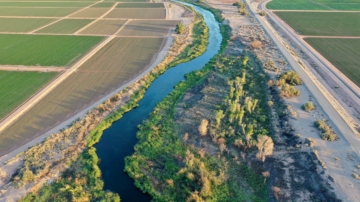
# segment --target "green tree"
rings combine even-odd
[[[175,31],[179,34],[184,34],[186,32],[186,28],[184,24],[180,22],[180,23],[177,24],[176,27]]]

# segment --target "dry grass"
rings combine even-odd
[[[137,21],[132,21],[125,26],[120,32],[118,35],[121,36],[164,36],[168,33],[170,29],[176,26],[180,21],[166,20],[135,20]]]
[[[111,35],[115,33],[126,21],[127,20],[99,20],[85,29],[86,30],[81,31],[80,34],[86,34],[107,35]]]
[[[129,9],[125,8],[121,9],[117,8],[117,9],[112,10],[109,14],[104,17],[107,18],[122,18],[141,19],[165,19],[166,17],[166,9],[149,9],[145,8],[133,9]]]
[[[111,8],[88,8],[84,10],[70,16],[71,17],[90,17],[97,18],[99,17],[108,11]]]
[[[149,39],[143,38],[116,38],[103,48],[73,74],[57,87],[37,104],[6,130],[0,134],[0,156],[8,152],[8,151],[17,147],[40,135],[71,117],[96,101],[105,95],[113,91],[133,78],[144,70],[159,49],[163,41],[162,37]]]

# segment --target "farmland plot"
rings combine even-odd
[[[335,66],[345,75],[357,85],[360,86],[360,63],[358,58],[360,54],[360,39],[340,39],[312,38],[305,38],[305,41],[309,43],[313,47],[322,55]]]
[[[0,7],[30,7],[28,8],[35,7],[85,7],[90,5],[94,3],[95,2],[17,2],[11,1],[13,2],[0,2]]]
[[[80,9],[82,8],[30,8],[32,9],[27,8],[19,7],[21,8],[11,7],[1,7],[0,10],[0,16],[27,16],[46,17],[62,17],[70,14]]]
[[[134,8],[130,9],[126,8],[119,9],[121,8],[117,8],[113,10],[110,13],[104,17],[107,18],[121,18],[140,19],[165,19],[166,17],[166,9],[159,9],[151,8],[153,9],[139,8]]]
[[[268,9],[279,10],[329,10],[331,9],[327,8],[326,7],[312,2],[308,0],[273,0],[266,5],[266,6]]]
[[[360,16],[358,13],[334,12],[275,12],[276,14],[300,34],[303,35],[329,36],[360,36],[360,22],[359,18]]]
[[[165,8],[163,3],[120,3],[118,4],[117,4],[116,8]]]
[[[64,121],[98,100],[103,96],[118,88],[145,70],[148,65],[159,50],[163,42],[163,38],[115,38],[110,43],[103,48],[73,74],[51,92],[43,99],[22,116],[19,120],[10,126],[0,134],[0,156],[12,149],[43,133]]]
[[[44,73],[36,72],[18,72],[4,71],[0,71],[0,120],[9,113],[33,94],[40,88],[47,83],[53,78],[57,75],[57,73],[51,72]]]
[[[111,35],[115,33],[126,21],[127,20],[99,20],[85,29],[86,30],[81,31],[80,34],[87,34],[92,35],[90,34],[97,35]]]
[[[56,19],[49,19],[43,18],[39,19],[31,18],[0,18],[0,32],[28,32],[45,25],[55,20]]]
[[[35,66],[39,65],[46,66],[66,66],[73,63],[103,39],[103,37],[87,36],[70,36],[48,35],[22,35],[16,34],[12,35],[8,34],[0,34],[0,64],[5,65],[22,65]]]
[[[86,9],[81,11],[70,16],[71,17],[84,17],[93,18],[97,18],[101,16],[109,10],[111,8],[88,8]]]
[[[150,2],[150,0],[106,0],[104,1],[115,2]]]
[[[88,24],[94,20],[84,19],[65,19],[63,20],[62,20],[53,24],[42,29],[37,31],[36,33],[49,33],[64,34],[68,34],[75,33],[75,32]]]
[[[94,7],[107,8],[113,7],[112,6],[116,3],[114,2],[101,2],[99,3],[98,3],[90,7],[96,8]]]
[[[120,31],[119,36],[166,36],[170,29],[176,26],[180,21],[170,20],[135,20],[137,21],[132,21],[125,25],[125,27]]]

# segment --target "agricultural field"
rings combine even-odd
[[[360,71],[359,60],[358,58],[360,54],[360,39],[344,39],[336,38],[338,39],[314,38],[305,38],[305,41],[313,47],[328,60],[335,66],[345,75],[357,85],[360,86]]]
[[[93,21],[94,20],[84,19],[65,19],[51,25],[37,31],[36,33],[48,33],[65,34],[69,34],[74,33],[78,30],[85,26]]]
[[[0,32],[28,32],[45,25],[55,21],[55,19],[44,18],[40,19],[30,18],[0,18]]]
[[[343,1],[337,0],[317,0],[313,1],[305,0],[273,0],[267,4],[267,8],[269,9],[276,10],[360,10],[360,1],[358,0],[347,0]]]
[[[36,72],[18,72],[4,71],[0,71],[0,120],[14,109],[44,85],[57,75],[57,73],[51,72],[44,73]]]
[[[0,34],[0,65],[13,65],[42,66],[66,66],[71,64],[74,62],[102,40],[103,40],[103,37],[89,36],[69,36],[47,35],[23,35],[17,34],[13,35],[7,34]]]
[[[110,8],[88,8],[86,9],[81,11],[70,16],[71,17],[80,17],[93,18],[97,18],[101,16],[106,13],[109,9]]]
[[[131,9],[121,8],[117,8],[113,10],[110,13],[104,17],[107,18],[122,18],[141,19],[165,19],[166,17],[166,9],[159,9],[155,8],[151,9],[145,8],[135,8]]]
[[[120,3],[118,4],[117,4],[116,8],[165,8],[163,3]]]
[[[0,2],[0,7],[40,7],[85,7],[90,5],[94,3],[95,2],[17,2],[11,1],[13,2]]]
[[[161,47],[164,40],[163,38],[115,38],[98,52],[77,70],[78,71],[69,77],[32,108],[17,121],[0,134],[0,156],[4,154],[10,149],[27,142],[27,140],[35,137],[74,115],[100,98],[110,92],[118,88],[146,69],[147,65],[152,61],[154,57]]]
[[[106,2],[150,2],[150,0],[103,0]]]
[[[266,6],[267,8],[273,10],[329,10],[331,9],[327,8],[324,6],[311,2],[308,0],[273,0],[266,4]]]
[[[82,31],[81,30],[80,34],[97,35],[110,35],[115,33],[126,21],[127,20],[99,20]]]
[[[112,6],[116,3],[114,2],[100,2],[102,3],[98,3],[90,7],[96,8],[94,7],[107,8],[113,7]]]
[[[120,31],[118,35],[121,36],[166,36],[170,29],[176,26],[180,21],[160,20],[134,20],[136,21],[132,21],[125,25],[125,27]]]
[[[34,8],[14,7],[0,7],[0,16],[26,16],[45,17],[62,17],[70,14],[82,8]]]
[[[275,13],[301,35],[329,36],[360,36],[360,21],[359,19],[360,15],[357,13],[335,12],[275,12]]]

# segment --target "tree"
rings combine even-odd
[[[224,112],[222,111],[224,110],[216,110],[215,113],[215,117],[217,125],[218,127],[220,125],[221,121],[225,116]]]
[[[266,16],[266,12],[264,11],[260,11],[259,14],[261,16]]]
[[[179,34],[184,34],[186,32],[186,28],[184,24],[180,22],[180,23],[177,24],[176,27],[175,31]]]
[[[244,56],[244,58],[243,56],[241,60],[243,65],[246,66],[249,59],[247,56]]]
[[[273,153],[274,145],[273,141],[271,138],[271,137],[264,135],[259,135],[257,139],[257,143],[256,145],[259,151],[256,155],[257,158],[263,162],[265,161],[266,157],[267,156],[271,155]]]
[[[202,119],[200,125],[198,129],[200,134],[203,136],[205,136],[207,133],[207,128],[209,121],[205,119]]]

